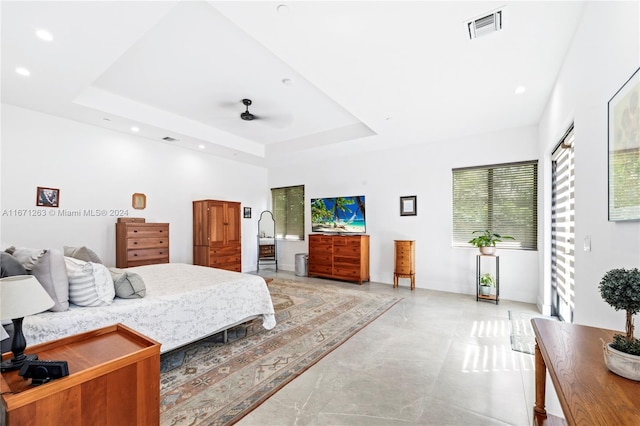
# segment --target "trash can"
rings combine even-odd
[[[299,253],[295,255],[295,275],[298,276],[307,276],[307,267],[308,255],[305,253]]]

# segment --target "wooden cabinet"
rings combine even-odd
[[[347,281],[354,281],[360,283],[370,280],[369,269],[369,235],[335,235],[309,234],[309,243],[308,275],[331,278]]]
[[[210,200],[193,201],[194,264],[241,272],[242,265],[241,260],[241,208],[239,202]]]
[[[169,263],[169,223],[132,223],[118,222],[116,225],[116,267],[123,268],[152,264],[165,263]]]
[[[44,424],[49,425],[81,426],[86,425],[136,425],[143,426],[159,424],[160,372],[160,344],[123,325],[119,324],[28,347],[25,353],[36,353],[41,360],[64,360],[68,362],[69,375],[35,387],[29,386],[31,380],[24,380],[18,374],[18,370],[2,373],[0,380],[0,391],[2,395],[2,413],[1,424],[11,426]],[[12,353],[4,353],[2,360],[11,358]]]
[[[411,240],[395,240],[394,249],[395,254],[394,271],[394,288],[398,287],[398,278],[410,278],[410,287],[413,291],[415,287],[415,241]]]

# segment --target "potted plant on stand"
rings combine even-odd
[[[495,247],[497,242],[501,242],[505,239],[513,240],[514,238],[510,236],[497,234],[488,230],[484,230],[480,231],[474,231],[473,234],[480,234],[467,242],[479,248],[481,254],[492,255],[495,253],[496,247]]]
[[[491,287],[495,287],[495,280],[493,276],[489,273],[486,273],[480,276],[480,294],[483,296],[488,296],[490,295]]]
[[[623,268],[609,270],[601,280],[599,287],[602,298],[617,311],[626,310],[626,335],[616,334],[613,342],[607,344],[603,342],[605,362],[609,370],[623,377],[640,382],[640,340],[634,337],[634,331],[633,316],[640,311],[640,271],[636,268],[627,270]]]

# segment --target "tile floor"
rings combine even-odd
[[[535,305],[502,300],[499,305],[475,300],[475,296],[418,289],[410,292],[408,280],[402,280],[399,288],[393,290],[392,285],[377,283],[354,284],[295,276],[290,272],[261,271],[261,275],[296,279],[326,285],[336,285],[366,291],[401,296],[403,300],[278,392],[239,422],[241,426],[256,425],[532,425],[532,409],[534,402],[534,356],[510,350],[508,310],[537,312]],[[550,413],[559,414],[557,402],[549,382],[547,388],[547,408]]]

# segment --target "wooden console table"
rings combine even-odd
[[[3,373],[0,379],[0,391],[2,395],[2,402],[0,423],[8,426],[31,425],[111,425],[116,426],[129,425],[150,426],[159,424],[159,404],[160,344],[123,325],[119,324],[28,347],[25,353],[37,353],[40,360],[66,360],[70,375],[39,386],[29,386],[31,380],[23,380],[16,370]],[[2,355],[3,360],[12,357],[11,352]]]
[[[536,398],[533,415],[534,425],[566,424],[571,425],[640,425],[640,383],[619,376],[609,371],[604,362],[603,352],[601,339],[608,343],[613,340],[613,335],[621,332],[567,323],[541,318],[533,318],[532,323],[536,338],[535,367]],[[545,408],[545,389],[547,368],[551,378],[566,420],[547,414]]]

